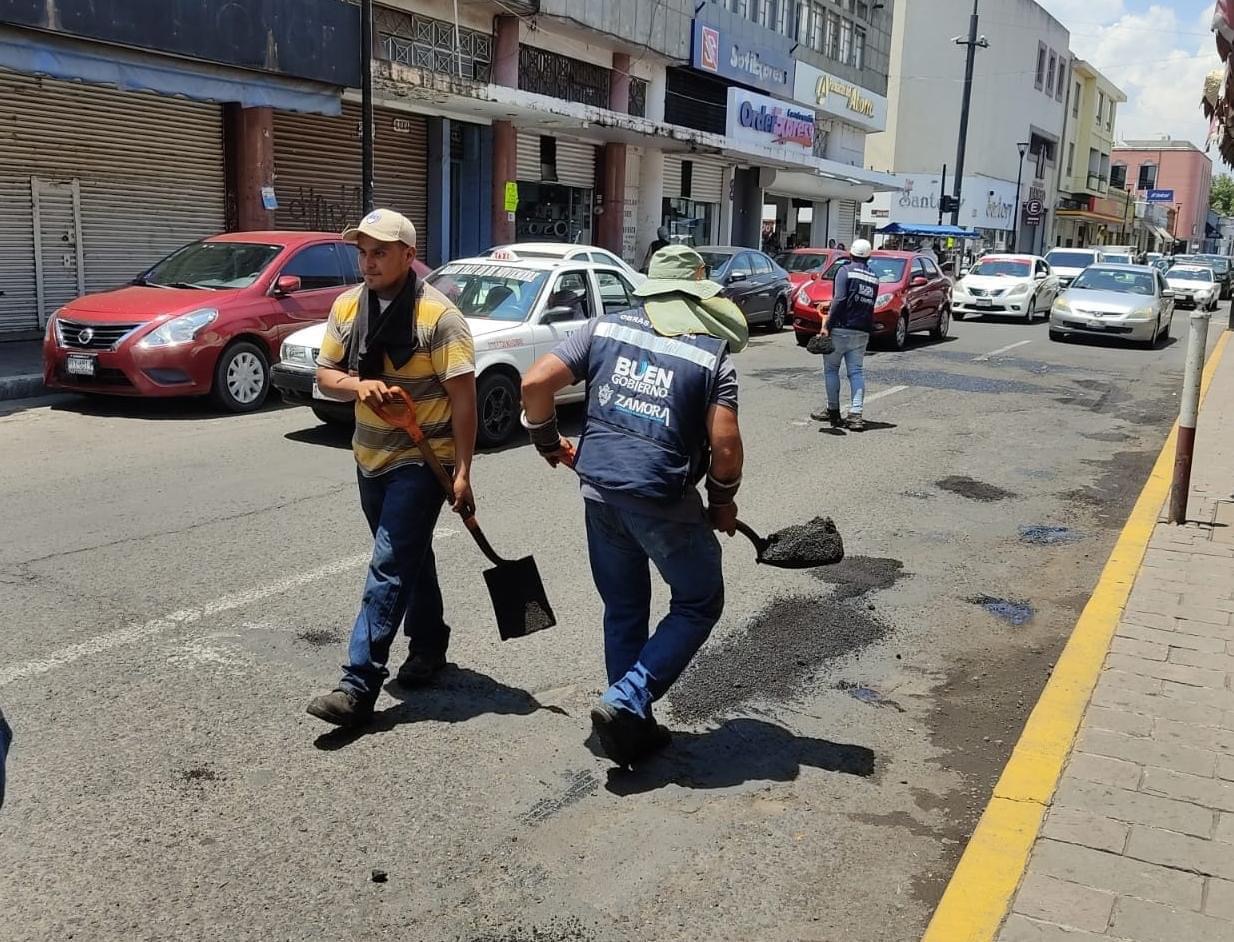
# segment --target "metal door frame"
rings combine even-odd
[[[43,278],[44,274],[40,212],[40,193],[45,185],[49,194],[56,188],[69,187],[72,197],[72,204],[75,242],[77,291],[78,296],[85,294],[84,248],[82,239],[80,189],[79,179],[75,178],[68,182],[45,182],[33,175],[30,179],[32,207],[32,220],[36,283],[36,304],[38,311],[38,322],[40,330],[45,329],[50,316],[46,309],[46,302]]]

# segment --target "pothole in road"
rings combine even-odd
[[[985,595],[976,595],[965,600],[972,604],[979,605],[992,614],[1008,622],[1015,627],[1022,626],[1032,619],[1035,613],[1033,608],[1027,601],[1007,599]]]
[[[1083,537],[1066,526],[1031,525],[1019,527],[1020,541],[1035,545],[1052,545],[1056,544],[1074,542]]]
[[[669,695],[675,716],[686,722],[698,722],[731,711],[750,700],[788,700],[831,661],[853,654],[888,635],[890,628],[863,610],[825,598],[795,596],[777,599],[731,637],[710,648],[705,648]]]
[[[344,640],[342,634],[334,630],[326,629],[307,629],[297,633],[297,639],[312,646],[319,647],[324,647],[339,643]]]
[[[819,579],[836,587],[831,597],[836,602],[862,597],[872,592],[886,589],[911,574],[903,571],[903,563],[899,559],[862,556],[848,556],[837,564],[814,570],[813,574]]]
[[[1018,496],[1014,492],[965,476],[949,476],[935,482],[939,488],[969,499],[984,502],[994,502]]]

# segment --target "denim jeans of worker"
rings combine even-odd
[[[358,476],[361,505],[375,539],[359,612],[352,632],[341,686],[368,702],[375,700],[388,673],[386,666],[390,648],[402,621],[413,653],[436,655],[446,653],[450,630],[444,621],[442,600],[432,548],[433,533],[444,502],[443,490],[428,466],[410,464],[374,477]]]
[[[851,400],[850,414],[862,414],[865,387],[864,378],[864,358],[870,335],[863,331],[839,328],[831,331],[830,336],[834,345],[834,351],[824,356],[824,376],[828,408],[838,411],[840,402],[840,364],[844,362],[850,386]]]
[[[609,688],[602,700],[647,718],[652,703],[665,694],[703,644],[723,611],[724,593],[720,544],[706,519],[689,522],[664,520],[588,499],[584,501],[590,562],[595,583],[604,604],[604,645]],[[649,562],[654,565],[671,590],[669,611],[649,637],[651,590]]]

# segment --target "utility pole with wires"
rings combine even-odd
[[[953,189],[953,198],[951,206],[951,225],[959,226],[960,204],[962,192],[966,143],[972,88],[976,48],[989,48],[989,43],[985,36],[978,37],[978,0],[973,0],[973,10],[970,18],[968,36],[966,40],[960,37],[954,37],[953,43],[967,47],[965,74]]]
[[[372,79],[373,27],[373,9],[372,0],[361,0],[361,114],[361,150],[362,206],[364,215],[370,213],[374,207],[374,120]]]

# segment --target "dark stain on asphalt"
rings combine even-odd
[[[555,918],[546,923],[538,925],[527,925],[520,923],[493,929],[485,929],[474,935],[457,936],[454,942],[595,942],[597,937],[594,932],[575,917]]]
[[[297,639],[314,647],[324,647],[339,643],[344,639],[338,631],[326,629],[307,629],[297,633]]]
[[[831,599],[838,602],[862,597],[870,593],[886,589],[911,574],[903,571],[903,564],[899,559],[862,556],[850,556],[835,565],[815,570],[813,574],[821,580],[835,586]]]
[[[1037,545],[1051,545],[1074,542],[1082,539],[1082,535],[1065,526],[1037,525],[1029,525],[1018,528],[1021,542]]]
[[[969,603],[982,606],[989,612],[1016,627],[1022,626],[1032,619],[1034,615],[1034,608],[1026,601],[1009,599],[984,595],[977,595],[966,599]]]
[[[596,792],[600,782],[590,770],[561,773],[566,787],[556,793],[540,799],[526,812],[518,817],[523,823],[530,826],[538,824],[569,806]]]
[[[1098,477],[1092,484],[1069,491],[1060,495],[1064,500],[1088,507],[1094,514],[1096,525],[1104,529],[1121,529],[1125,522],[1127,512],[1121,505],[1122,501],[1111,498],[1136,495],[1143,486],[1156,460],[1156,450],[1139,451],[1119,451],[1108,459],[1088,460],[1084,463],[1099,469]],[[1159,442],[1153,441],[1152,450],[1159,446]]]
[[[885,697],[882,693],[868,686],[857,685],[848,681],[841,681],[835,685],[837,689],[843,691],[860,702],[875,706],[883,706],[891,708],[901,713],[906,713],[905,709],[896,701]]]
[[[983,502],[994,502],[1018,496],[1013,492],[966,476],[955,475],[946,477],[935,482],[940,489],[953,493],[971,500]]]
[[[750,700],[790,700],[830,662],[850,655],[885,637],[891,629],[864,610],[824,598],[798,596],[776,599],[734,635],[701,652],[690,669],[674,687],[669,697],[674,714],[685,722],[699,722],[733,710]]]
[[[918,370],[897,368],[893,366],[875,367],[867,364],[867,383],[884,386],[901,385],[979,393],[1054,393],[1054,388],[1019,381],[935,370]],[[754,370],[749,375],[772,386],[793,390],[808,389],[818,384],[817,369],[790,367]]]
[[[184,782],[191,784],[213,783],[222,780],[222,775],[218,772],[205,766],[201,766],[179,771],[179,775]]]
[[[1083,434],[1083,437],[1090,440],[1109,443],[1119,443],[1131,440],[1134,436],[1128,433],[1122,432],[1113,431],[1107,432]]]

